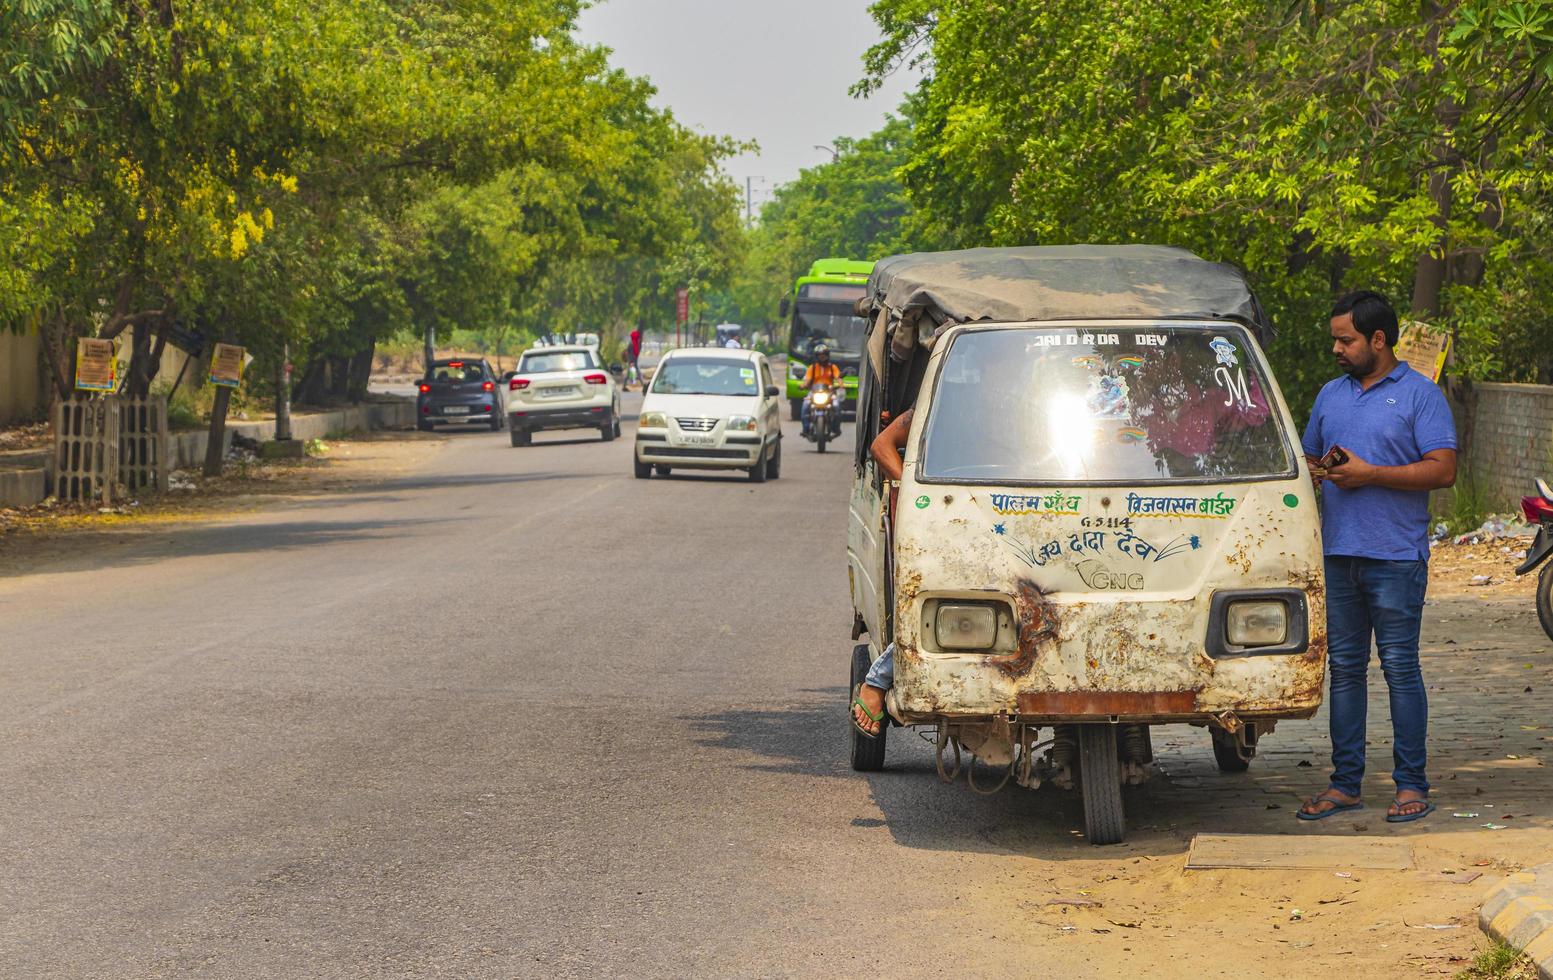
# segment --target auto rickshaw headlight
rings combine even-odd
[[[995,607],[988,604],[956,603],[940,603],[936,610],[935,637],[939,648],[945,650],[988,650],[996,645],[998,629],[998,613]]]
[[[1287,641],[1289,628],[1288,609],[1285,603],[1277,600],[1236,601],[1228,606],[1225,619],[1226,639],[1230,644],[1241,647],[1259,647],[1281,645]]]

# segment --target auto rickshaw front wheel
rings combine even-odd
[[[1220,728],[1211,728],[1212,748],[1219,770],[1225,773],[1242,773],[1248,771],[1250,760],[1241,750],[1236,736]],[[1254,739],[1251,743],[1254,751]]]
[[[1093,846],[1121,843],[1125,836],[1125,821],[1122,794],[1122,768],[1119,756],[1117,726],[1112,724],[1079,724],[1079,762],[1085,819],[1086,837]]]
[[[887,715],[877,735],[870,738],[859,732],[851,717],[852,699],[865,679],[871,666],[868,644],[861,644],[854,647],[851,666],[851,680],[847,690],[847,725],[851,741],[851,766],[857,772],[877,772],[884,768],[887,735],[889,728],[889,719]]]

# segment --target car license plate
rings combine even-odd
[[[540,392],[541,397],[548,398],[553,398],[569,396],[573,394],[576,389],[572,387],[559,387],[543,389]]]
[[[471,410],[466,406],[445,406],[442,410],[444,414],[451,415],[457,415],[468,414]]]
[[[693,446],[712,446],[716,445],[716,437],[709,435],[694,435],[686,434],[680,436],[679,441],[680,445]]]

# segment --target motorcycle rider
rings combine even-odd
[[[834,388],[839,384],[841,377],[841,368],[830,361],[830,350],[827,345],[819,344],[812,349],[813,360],[807,370],[801,386],[805,391],[811,391],[814,385],[823,385]],[[802,434],[806,437],[810,434],[812,409],[810,399],[805,397],[801,410]]]

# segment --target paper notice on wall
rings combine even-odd
[[[1439,331],[1427,324],[1416,321],[1405,321],[1401,327],[1400,338],[1395,350],[1397,358],[1437,383],[1440,379],[1450,348],[1450,336],[1443,331]]]
[[[113,392],[117,387],[117,363],[113,340],[80,338],[77,342],[75,389],[80,390]]]
[[[245,364],[245,348],[235,345],[218,343],[214,345],[211,362],[209,380],[211,384],[235,388],[240,385]]]

